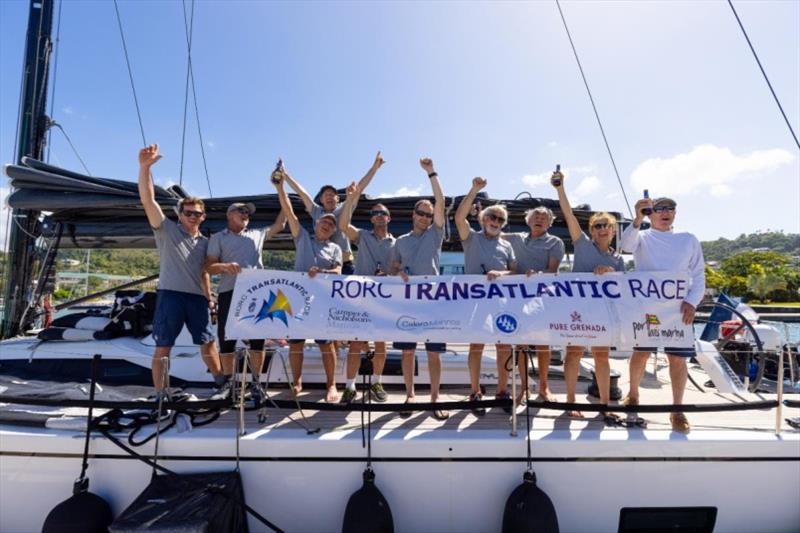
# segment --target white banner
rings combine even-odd
[[[688,289],[687,275],[665,272],[612,273],[599,276],[584,273],[521,275],[503,277],[491,282],[477,275],[415,277],[407,284],[398,277],[371,277],[319,274],[313,279],[304,273],[262,270],[245,270],[237,279],[226,328],[227,336],[232,339],[275,338],[436,342],[611,346],[621,350],[638,347],[694,347],[693,326],[683,325],[680,304]]]

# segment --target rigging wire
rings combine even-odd
[[[800,143],[782,106],[765,71],[750,39],[736,10],[731,0],[727,0],[729,5],[747,42],[748,45],[766,82],[773,97],[793,138],[796,145],[800,150]]]
[[[181,142],[181,151],[179,173],[179,184],[183,186],[183,175],[185,151],[186,128],[188,109],[189,88],[190,78],[190,69],[191,65],[190,58],[193,33],[194,3],[193,0],[188,31],[188,44],[189,54],[187,58],[187,64],[185,85],[183,118]],[[184,22],[186,27],[186,13],[185,0],[182,0],[182,4],[184,17]]]
[[[113,0],[117,20],[123,47],[127,67],[135,105],[140,129],[143,145],[143,146],[147,146],[146,138],[145,136],[141,114],[136,91],[130,62],[120,14],[118,7],[117,0]]]
[[[633,213],[614,158],[596,106],[576,49],[563,12],[559,0],[555,0],[556,4],[576,61],[591,103],[596,119],[615,173],[618,182],[630,216],[633,218]]]
[[[199,108],[197,100],[195,81],[193,71],[193,65],[191,55],[191,35],[186,16],[185,0],[182,0],[184,15],[185,32],[187,39],[187,50],[189,75],[191,83],[194,107],[201,153],[205,175],[209,192],[209,196],[213,198],[213,193],[211,187],[207,164],[199,112]],[[194,0],[192,0],[192,32],[193,30]]]
[[[62,133],[66,139],[74,154],[80,162],[86,172],[88,176],[93,176],[82,158],[73,144],[70,138],[64,129],[60,124],[53,120],[49,121],[49,128],[55,127],[59,129]]]
[[[51,120],[54,114],[54,106],[56,91],[58,68],[58,63],[60,44],[60,33],[62,14],[63,0],[59,0],[58,16],[57,29],[54,50],[54,66],[52,80],[52,84],[50,100],[50,109],[49,116]],[[47,152],[45,160],[48,164],[50,160],[52,131],[48,127],[47,148]]]

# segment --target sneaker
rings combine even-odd
[[[506,391],[502,391],[495,394],[495,399],[498,400],[511,400],[511,398],[510,394]],[[510,407],[504,407],[502,408],[505,413],[511,414],[512,408]]]
[[[355,389],[345,388],[338,403],[349,404],[354,401],[357,394]]]
[[[670,420],[673,431],[688,434],[691,428],[690,424],[684,413],[680,412],[674,412],[670,414]]]
[[[227,379],[216,391],[209,399],[212,400],[227,400],[232,397],[233,389],[233,379]]]
[[[370,389],[370,393],[373,401],[380,402],[378,403],[383,403],[387,401],[387,394],[383,387],[381,383],[374,383]]]
[[[486,413],[486,409],[480,406],[476,406],[471,408],[471,412],[476,416],[484,416]],[[477,392],[470,395],[468,399],[470,401],[481,401],[482,397],[481,393]]]
[[[265,402],[265,395],[260,383],[254,382],[249,382],[247,385],[247,391],[245,396],[250,398],[254,403],[257,407],[258,406]]]

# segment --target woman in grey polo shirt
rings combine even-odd
[[[599,275],[617,271],[624,271],[624,260],[611,245],[616,232],[616,218],[609,213],[599,212],[592,215],[589,221],[589,236],[583,232],[577,219],[573,213],[564,189],[564,175],[559,171],[555,171],[551,181],[558,192],[560,207],[564,215],[574,247],[573,272],[592,272]],[[600,402],[606,406],[610,402],[610,380],[609,347],[592,346],[591,350],[595,363],[595,374],[599,390]],[[564,369],[567,392],[567,402],[575,402],[575,395],[580,359],[585,352],[586,346],[567,346]],[[583,418],[581,411],[567,411],[568,417]],[[613,413],[603,411],[601,415],[605,417],[616,417]]]

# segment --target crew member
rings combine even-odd
[[[637,271],[664,271],[689,272],[690,285],[686,296],[680,304],[683,322],[687,325],[693,324],[696,308],[703,298],[705,290],[705,265],[701,245],[693,234],[686,232],[673,232],[673,225],[676,215],[676,201],[665,197],[654,200],[647,198],[637,201],[635,208],[636,213],[634,221],[623,233],[621,240],[621,249],[633,254]],[[686,359],[696,355],[693,349],[665,348],[669,365],[674,405],[681,405],[688,377]],[[630,390],[624,402],[628,405],[639,405],[639,386],[649,356],[655,349],[640,348],[633,352],[630,362]],[[684,413],[677,411],[670,414],[672,430],[687,434],[690,430],[690,425]],[[650,219],[651,229],[639,230],[645,215]]]
[[[295,272],[307,272],[311,279],[319,273],[341,274],[342,262],[342,249],[331,240],[337,229],[337,221],[334,213],[323,213],[316,222],[313,236],[300,225],[284,187],[284,181],[293,182],[288,174],[284,171],[278,175],[282,178],[274,183],[277,189],[280,203],[287,220],[295,245],[296,255],[294,268]],[[339,399],[335,381],[336,354],[333,342],[328,340],[316,340],[319,348],[326,377],[326,402],[335,403]],[[291,339],[290,344],[290,361],[293,377],[293,386],[295,394],[302,392],[302,368],[305,339]]]
[[[399,275],[407,284],[412,276],[439,275],[439,265],[444,234],[445,212],[445,199],[432,160],[424,157],[419,163],[429,177],[434,195],[434,204],[425,198],[416,202],[412,216],[412,231],[398,238],[391,252],[390,271],[391,275]],[[395,342],[392,347],[402,350],[402,369],[407,396],[406,403],[415,402],[414,383],[414,375],[416,342]],[[441,374],[441,366],[440,353],[446,349],[446,343],[426,342],[431,392],[431,403],[438,401]],[[432,412],[435,418],[442,420],[449,418],[449,411],[437,409]],[[399,415],[405,418],[411,416],[411,411],[402,411]]]
[[[486,186],[487,182],[483,177],[475,177],[469,192],[461,201],[455,215],[455,221],[464,252],[465,274],[484,275],[491,281],[516,272],[517,265],[513,249],[509,242],[500,238],[500,234],[508,219],[508,213],[503,205],[488,206],[478,213],[478,219],[481,226],[481,232],[471,228],[467,218],[477,193]],[[498,375],[496,399],[511,399],[507,390],[508,380],[508,371],[506,366],[512,354],[512,345],[497,343],[496,348],[496,362]],[[480,401],[482,397],[479,384],[481,363],[484,344],[470,343],[469,348],[468,363],[471,387],[470,401]],[[485,414],[485,407],[475,407],[472,412],[479,417]]]

